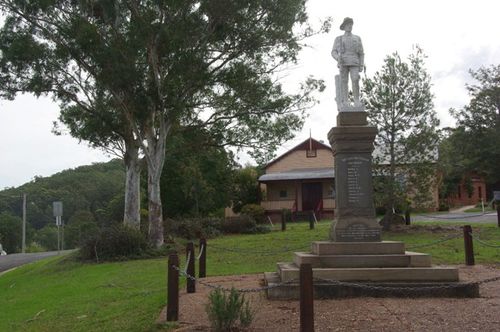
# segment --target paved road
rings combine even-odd
[[[28,263],[37,261],[48,257],[55,256],[59,253],[56,251],[52,251],[50,252],[33,253],[21,254],[23,253],[15,254],[11,254],[4,256],[0,256],[0,273],[9,269],[23,265]],[[61,255],[72,252],[74,250],[64,250],[66,251],[61,251]]]
[[[485,214],[479,213],[471,213],[455,212],[453,213],[438,213],[424,214],[412,215],[412,221],[422,221],[426,222],[437,221],[461,222],[482,223],[497,223],[497,212],[489,212]]]

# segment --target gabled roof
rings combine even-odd
[[[285,157],[295,151],[305,150],[309,150],[311,144],[313,150],[324,149],[331,151],[332,151],[331,147],[313,138],[309,138],[304,141],[293,148],[284,153],[268,163],[265,167],[266,168],[272,165]]]
[[[329,167],[327,168],[321,168],[295,169],[283,172],[265,174],[259,177],[259,182],[278,181],[294,180],[317,179],[334,179],[334,167]]]

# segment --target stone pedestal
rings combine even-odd
[[[331,129],[328,136],[333,152],[335,163],[335,177],[336,199],[335,219],[330,232],[330,240],[340,242],[366,242],[381,241],[381,228],[377,223],[373,201],[372,166],[372,160],[373,144],[377,131],[376,127],[368,126],[365,112],[361,108],[357,111],[339,112],[337,119],[338,126]]]
[[[316,298],[334,298],[360,296],[413,297],[417,296],[434,297],[479,297],[479,286],[475,284],[460,283],[456,267],[432,266],[430,255],[406,251],[403,242],[381,241],[381,228],[377,223],[373,202],[372,161],[373,143],[378,130],[368,125],[365,111],[360,106],[349,106],[349,111],[339,112],[337,119],[338,126],[331,129],[328,135],[333,151],[335,161],[336,201],[335,219],[329,234],[330,241],[312,242],[311,252],[296,252],[292,262],[277,262],[277,272],[266,272],[264,276],[267,286],[274,286],[287,281],[287,285],[270,289],[267,297],[271,299],[297,299],[299,292],[298,278],[301,263],[312,264],[314,279],[314,294]]]

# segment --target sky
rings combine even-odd
[[[361,37],[365,53],[366,74],[370,77],[381,68],[385,57],[397,51],[404,59],[413,52],[414,45],[419,45],[427,56],[426,68],[432,79],[435,109],[443,127],[453,126],[453,120],[448,113],[449,108],[460,108],[469,102],[465,84],[471,82],[468,70],[500,63],[500,21],[497,16],[500,11],[500,2],[492,0],[422,0],[418,1],[366,0],[333,1],[329,0],[309,0],[307,5],[310,22],[313,26],[319,26],[319,22],[329,16],[333,19],[332,30],[327,34],[322,34],[309,39],[300,55],[298,64],[290,67],[288,72],[280,79],[284,86],[292,92],[309,74],[325,81],[327,89],[318,96],[319,104],[310,110],[302,131],[297,133],[296,138],[284,144],[277,153],[281,154],[309,137],[310,131],[313,138],[327,142],[327,132],[334,126],[337,112],[334,97],[334,78],[338,70],[330,54],[334,38],[343,33],[338,29],[344,17],[352,17],[354,21],[353,33]],[[109,161],[112,157],[99,150],[89,148],[86,144],[66,135],[56,136],[50,131],[58,116],[58,105],[48,98],[35,98],[29,95],[20,95],[13,101],[0,100],[0,190],[7,187],[18,186],[30,181],[36,176],[48,176],[66,169],[98,162]],[[239,162],[243,164],[252,161],[242,153]]]

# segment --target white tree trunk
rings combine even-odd
[[[164,244],[164,235],[163,218],[161,197],[160,184],[161,176],[165,159],[165,148],[166,138],[170,128],[164,119],[161,119],[158,131],[150,130],[147,134],[147,145],[144,149],[145,151],[148,170],[148,194],[149,230],[148,234],[150,243],[156,247],[159,247]]]
[[[127,150],[125,156],[126,177],[125,188],[124,224],[139,229],[140,227],[140,180],[142,164],[138,154],[139,150],[135,147],[131,147],[127,146]]]
[[[149,239],[150,243],[156,247],[160,247],[164,242],[164,235],[162,207],[160,188],[160,181],[159,181],[161,173],[148,167],[148,182],[149,224]]]

